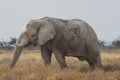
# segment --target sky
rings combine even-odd
[[[120,0],[0,0],[0,41],[3,40],[8,40],[12,37],[18,37],[24,25],[28,20],[33,19],[39,19],[43,17],[48,16],[60,18],[65,19],[72,19],[74,18],[81,19],[87,22],[95,31],[100,41],[101,40],[108,41],[112,41],[119,37],[120,35]]]

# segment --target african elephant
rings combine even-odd
[[[50,65],[51,61],[51,57],[52,51],[55,56],[57,61],[58,61],[60,68],[63,69],[67,67],[66,61],[65,60],[65,56],[71,56],[76,57],[80,60],[86,60],[88,63],[91,69],[93,70],[97,67],[98,69],[103,70],[103,69],[100,56],[100,49],[98,44],[98,40],[96,35],[93,29],[87,23],[82,20],[76,19],[66,20],[50,17],[45,17],[41,19],[39,19],[31,20],[27,22],[24,29],[18,38],[16,43],[16,47],[15,47],[13,59],[10,64],[10,67],[14,67],[14,66],[16,63],[23,48],[24,47],[30,45],[36,45],[40,46],[41,50],[41,54],[45,65],[46,66]]]

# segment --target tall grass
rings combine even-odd
[[[53,55],[52,57],[52,61],[51,66],[47,67],[48,68],[44,67],[42,59],[40,53],[40,51],[36,50],[31,51],[27,50],[24,50],[21,55],[15,67],[12,69],[9,68],[9,64],[11,59],[12,59],[13,51],[1,50],[0,51],[0,80],[120,80],[120,53],[119,51],[116,55],[114,52],[114,51],[110,53],[103,51],[101,51],[102,61],[105,71],[104,73],[98,70],[92,72],[90,71],[88,63],[85,61],[80,61],[76,58],[70,57],[66,57],[67,62],[68,66],[68,69],[63,70],[63,71],[60,69],[56,60]]]

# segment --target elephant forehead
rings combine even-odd
[[[34,28],[39,25],[39,24],[37,20],[32,20],[30,21],[26,24],[26,28]]]
[[[36,30],[34,29],[27,29],[26,32],[28,35],[32,35],[36,33]]]

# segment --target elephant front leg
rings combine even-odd
[[[66,68],[67,68],[67,64],[65,60],[65,56],[62,52],[58,51],[54,51],[54,55],[55,55],[57,62],[58,60],[59,65],[62,70]]]
[[[42,47],[41,48],[41,55],[44,62],[44,64],[46,67],[50,65],[51,61],[52,51],[49,50],[49,49]]]

